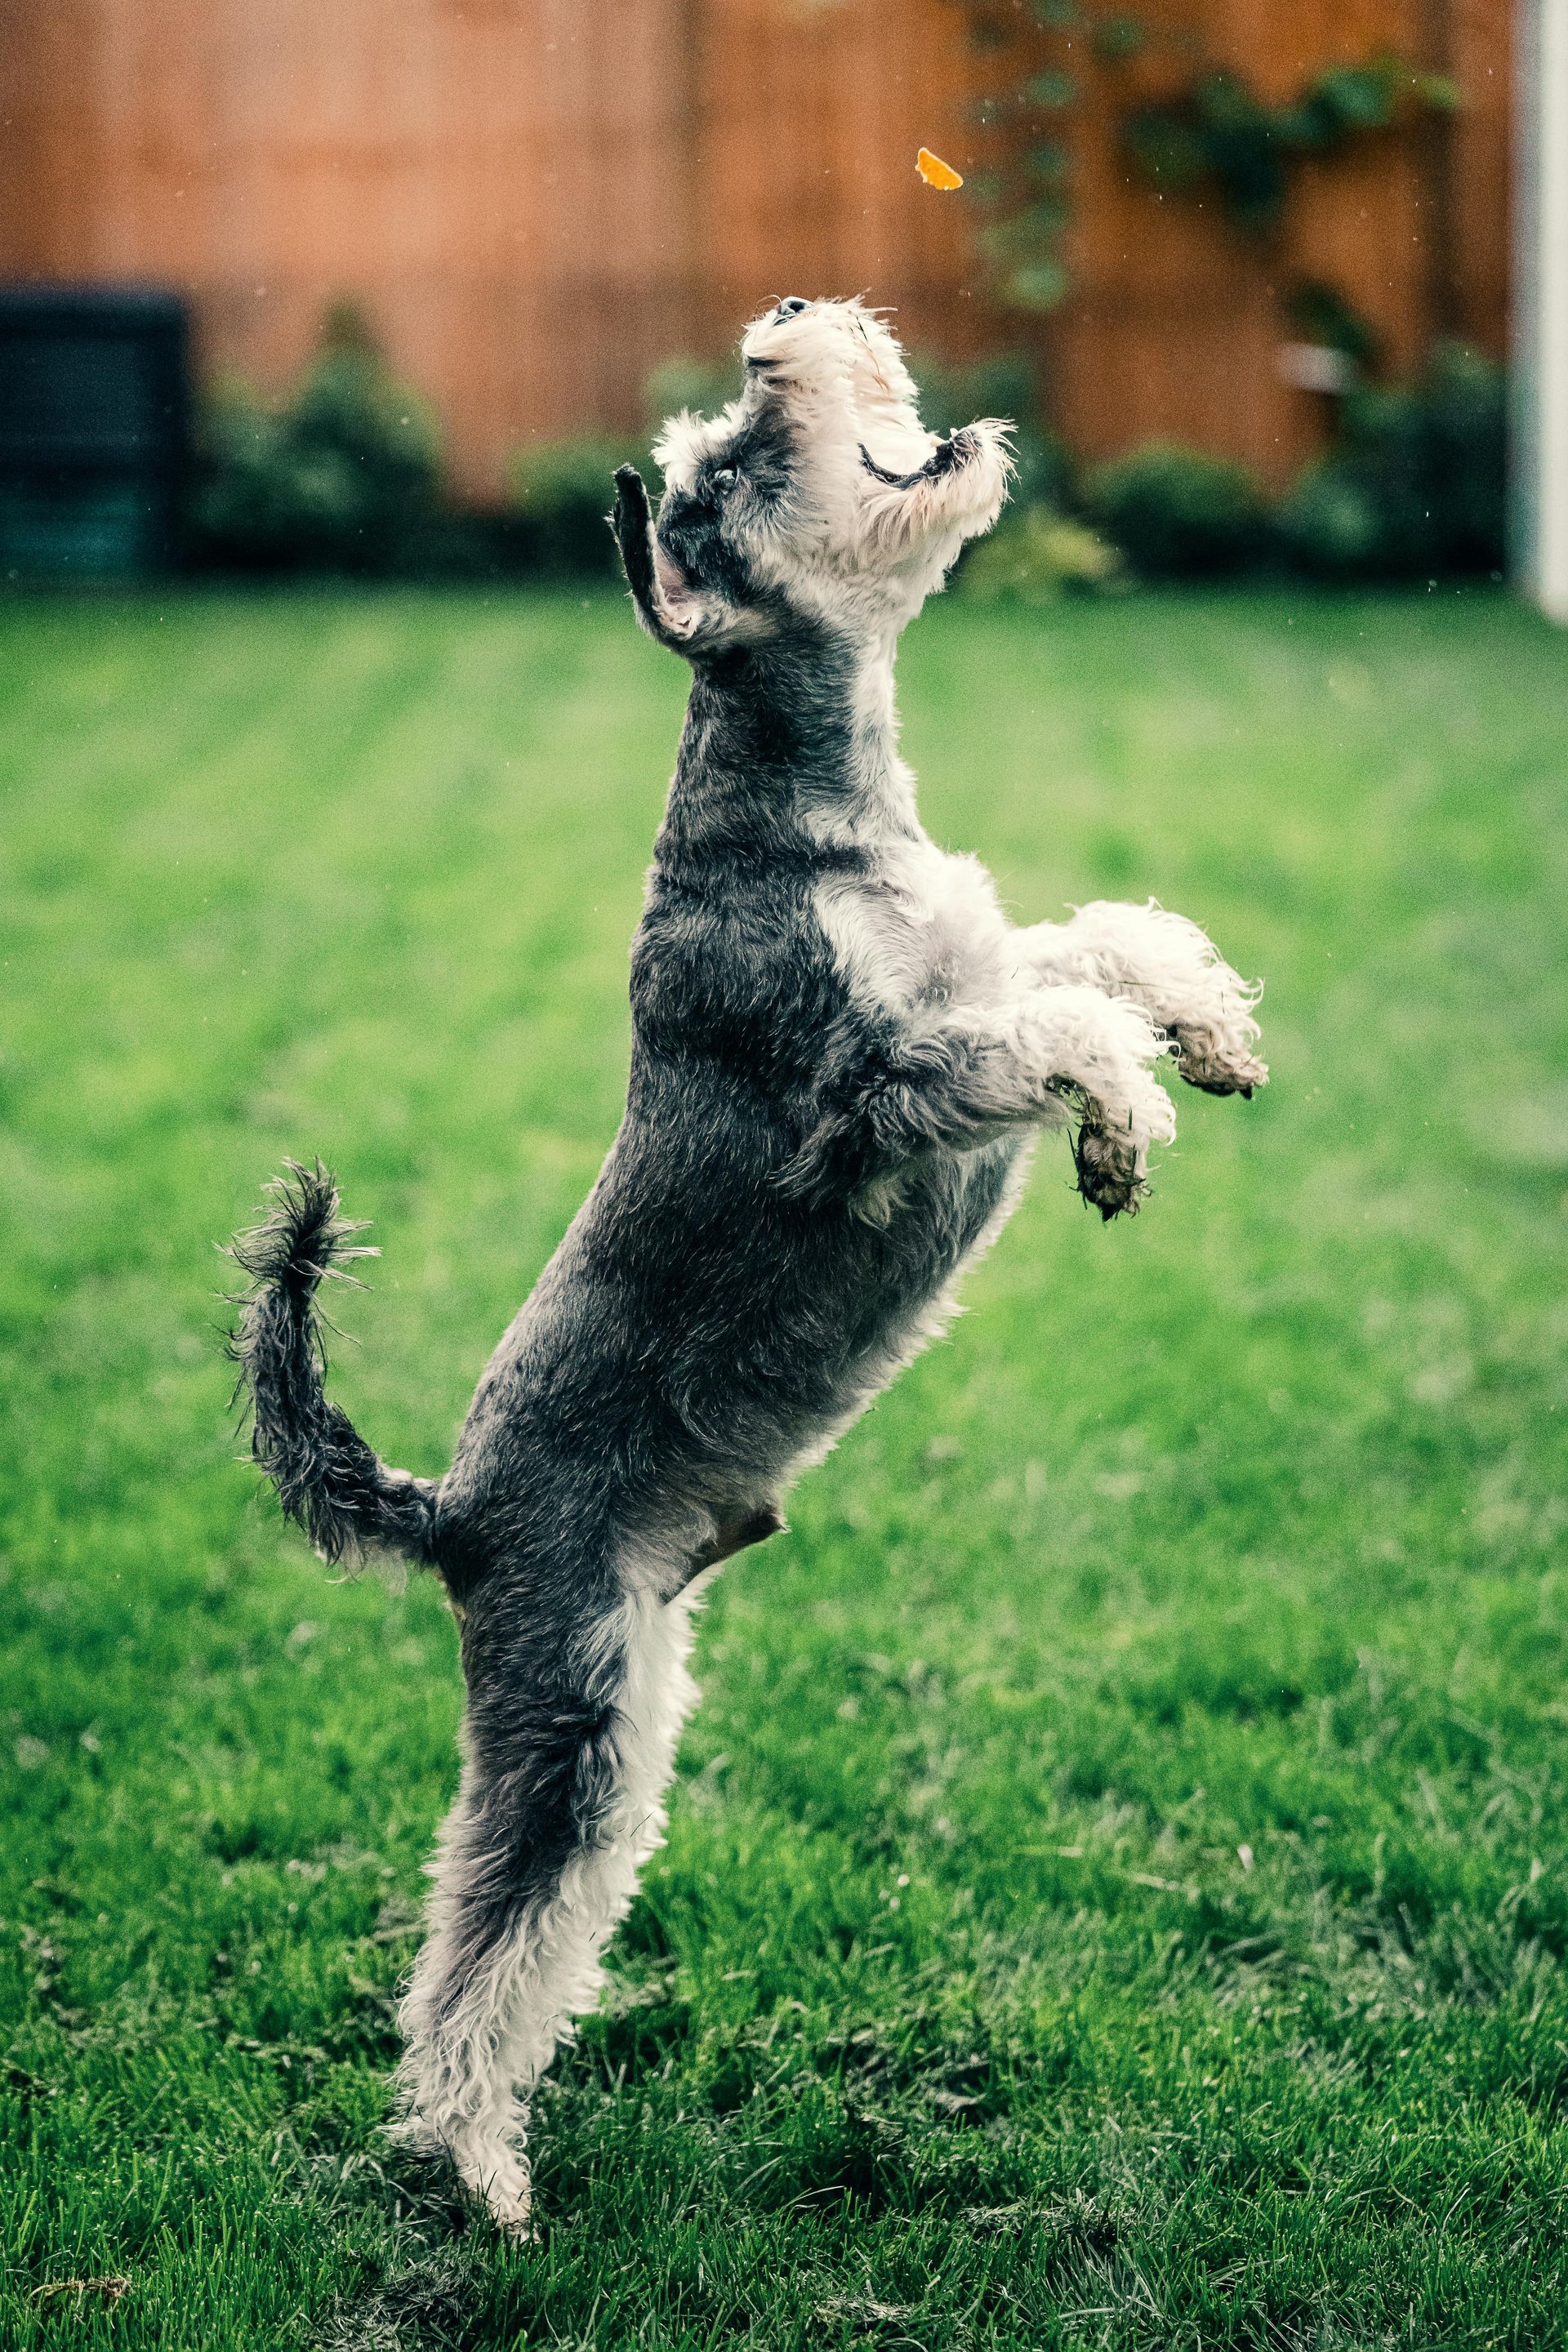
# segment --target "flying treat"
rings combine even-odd
[[[963,184],[962,175],[924,146],[917,153],[917,170],[923,180],[934,188],[945,191],[956,190]]]

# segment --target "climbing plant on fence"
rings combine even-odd
[[[1073,118],[1088,103],[1113,111],[1126,154],[1152,188],[1163,193],[1213,194],[1241,229],[1263,236],[1278,226],[1294,173],[1307,158],[1331,155],[1424,115],[1447,114],[1460,103],[1454,83],[1389,53],[1318,71],[1297,94],[1275,105],[1262,98],[1242,75],[1215,64],[1196,33],[1154,35],[1138,16],[1084,9],[1074,0],[1030,0],[1023,11],[989,0],[958,0],[969,17],[972,44],[995,59],[992,86],[977,101],[977,118],[990,148],[984,169],[971,176],[970,192],[984,215],[979,236],[1003,301],[1018,310],[1054,310],[1069,289],[1066,243],[1073,215]],[[1128,68],[1147,52],[1167,86],[1157,98],[1139,98],[1129,85]]]
[[[1426,112],[1452,112],[1459,95],[1447,78],[1421,72],[1387,54],[1365,63],[1320,71],[1299,95],[1276,106],[1262,100],[1241,76],[1222,69],[1202,73],[1171,100],[1130,110],[1122,121],[1123,143],[1155,189],[1180,193],[1213,187],[1229,216],[1247,230],[1268,231],[1279,221],[1286,202],[1291,172],[1304,158],[1335,154],[1368,134],[1387,130]]]

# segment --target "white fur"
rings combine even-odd
[[[523,2143],[529,2094],[577,2017],[595,2007],[603,1983],[603,1950],[630,1906],[643,1863],[665,1840],[667,1791],[681,1726],[699,1696],[687,1670],[700,1584],[693,1582],[669,1601],[660,1600],[648,1559],[627,1559],[627,1597],[601,1631],[606,1649],[624,1647],[627,1668],[616,1701],[616,1782],[604,1833],[570,1860],[552,1898],[530,1909],[465,1987],[460,2005],[437,2021],[432,2014],[433,1995],[449,1975],[454,1897],[467,1867],[460,1858],[469,1800],[461,1793],[445,1829],[432,1871],[431,1931],[401,2009],[407,2046],[400,2072],[403,2112],[398,2135],[416,2146],[440,2147],[503,2226],[521,2232],[530,2223],[530,2179]],[[679,1570],[685,1557],[669,1545],[658,1547],[665,1571]]]
[[[1194,1017],[1200,1002],[1215,1025],[1235,992],[1247,1029],[1258,1034],[1245,1009],[1253,999],[1194,926],[1162,913],[1149,934],[1165,959],[1145,971],[1130,934],[1124,961],[1113,966],[1106,939],[1122,936],[1112,923],[1083,924],[1075,937],[1050,925],[1018,932],[1006,921],[992,877],[977,858],[942,852],[919,827],[894,831],[879,821],[883,799],[867,787],[843,823],[877,858],[872,880],[836,878],[816,891],[816,914],[850,995],[870,1017],[894,1017],[912,1038],[950,1032],[996,1042],[995,1134],[1026,1118],[1049,1125],[1064,1117],[1063,1086],[1089,1098],[1098,1124],[1125,1139],[1141,1179],[1150,1146],[1174,1138],[1174,1107],[1150,1073],[1169,1048],[1160,1031],[1178,1007]],[[867,775],[908,775],[888,740],[862,754]],[[1150,919],[1144,909],[1100,908],[1100,915]],[[1167,984],[1167,971],[1180,971],[1185,992]]]
[[[1009,928],[999,906],[993,879],[977,858],[942,852],[921,831],[880,845],[873,884],[835,878],[816,892],[816,913],[852,995],[868,1013],[893,1015],[915,1027],[931,1026],[954,1003],[1001,1007],[1021,994]]]
[[[789,505],[756,524],[749,550],[759,580],[786,589],[793,602],[867,638],[885,635],[887,645],[942,582],[965,540],[989,528],[1003,504],[1011,467],[1006,423],[983,418],[967,429],[973,453],[963,465],[910,488],[879,483],[865,466],[862,450],[890,473],[916,473],[940,446],[920,423],[916,393],[895,339],[879,315],[856,300],[823,300],[785,317],[773,310],[752,323],[741,342],[749,379],[741,396],[711,421],[684,413],[668,422],[653,450],[669,488],[689,488],[703,460],[721,452],[749,420],[772,403],[787,408],[801,453]],[[671,599],[672,635],[695,642],[757,633],[758,619],[708,597],[688,605],[677,587]]]
[[[1252,1013],[1261,989],[1242,980],[1196,924],[1151,900],[1143,907],[1096,900],[1078,908],[1068,925],[1039,924],[1014,935],[1020,974],[1037,982],[1079,981],[1135,1001],[1173,1038],[1184,1071],[1201,1081],[1216,1074],[1262,1084],[1268,1073],[1253,1051],[1261,1032]]]

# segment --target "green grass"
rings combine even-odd
[[[1568,1730],[1564,1439],[1568,645],[1504,599],[1134,601],[1006,620],[937,606],[905,649],[906,738],[937,835],[985,855],[1025,918],[1093,894],[1161,895],[1266,979],[1270,1090],[1249,1108],[1190,1096],[1146,1214],[1105,1230],[1076,1202],[1058,1139],[956,1327],[796,1494],[794,1535],[731,1567],[705,1618],[670,1840],[614,1954],[615,1992],[537,2102],[538,2250],[513,2251],[381,2139],[394,1987],[412,1954],[423,1858],[454,1782],[456,1638],[431,1584],[331,1583],[236,1458],[212,1254],[285,1152],[322,1151],[386,1253],[333,1370],[336,1391],[390,1459],[437,1472],[479,1366],[588,1185],[620,1112],[626,954],[684,684],[615,603],[409,596],[10,604],[0,611],[4,820],[0,1424],[0,2341],[23,2347],[1542,2347],[1568,2341]]]

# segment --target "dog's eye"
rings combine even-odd
[[[738,479],[738,469],[731,465],[714,470],[710,478],[711,488],[721,497],[727,497],[734,488]]]

